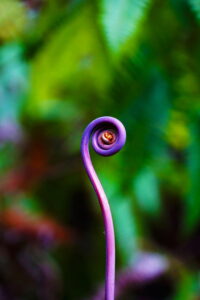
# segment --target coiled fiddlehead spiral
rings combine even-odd
[[[104,221],[105,232],[106,240],[106,267],[105,290],[105,300],[114,300],[115,269],[115,240],[113,222],[109,204],[106,195],[93,167],[90,156],[89,149],[90,137],[92,140],[92,145],[94,150],[99,154],[105,156],[109,156],[114,154],[118,152],[123,146],[126,140],[126,132],[124,127],[122,123],[118,120],[112,117],[106,117],[101,117],[91,122],[86,128],[83,134],[81,145],[81,150],[82,158],[86,171],[96,193],[98,198],[102,213]]]

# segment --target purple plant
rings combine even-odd
[[[125,269],[119,272],[116,279],[115,298],[118,299],[124,299],[125,295],[138,287],[147,285],[154,281],[165,274],[169,271],[171,266],[169,260],[165,257],[160,254],[156,253],[144,252],[138,252],[135,256],[134,261]],[[90,300],[104,300],[104,292],[103,287],[101,287],[97,292]]]
[[[109,156],[114,154],[118,152],[123,146],[126,140],[126,132],[124,127],[122,123],[118,120],[112,117],[107,116],[96,119],[89,124],[86,128],[83,134],[81,145],[81,150],[82,158],[86,171],[98,198],[102,213],[104,222],[106,242],[106,267],[105,290],[105,300],[114,300],[115,270],[115,239],[113,222],[109,204],[105,193],[92,164],[89,151],[89,146],[90,138],[92,138],[92,145],[96,153],[105,156]]]

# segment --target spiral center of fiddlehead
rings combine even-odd
[[[110,145],[113,144],[116,140],[116,136],[114,132],[110,130],[107,130],[103,132],[100,137],[102,142],[106,144],[106,145]]]

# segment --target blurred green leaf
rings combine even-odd
[[[0,39],[3,40],[7,40],[15,38],[19,36],[24,30],[27,20],[26,10],[24,5],[20,1],[14,0],[1,0],[0,5]]]
[[[9,144],[6,144],[0,147],[0,175],[3,176],[11,169],[16,162],[18,158],[18,154],[14,146]]]
[[[1,98],[0,123],[5,120],[14,121],[18,120],[22,112],[23,106],[25,102],[24,97],[26,93],[28,85],[28,77],[27,79],[28,71],[28,67],[26,63],[23,58],[23,47],[19,44],[15,43],[11,43],[6,45],[0,49],[0,88]]]
[[[193,273],[184,271],[181,276],[181,278],[179,283],[177,286],[177,290],[174,297],[173,296],[173,300],[185,300],[196,299],[195,296],[197,295],[198,279]]]
[[[142,211],[148,213],[148,214],[153,216],[157,215],[160,210],[161,201],[160,197],[158,180],[153,170],[149,167],[145,167],[145,168],[141,170],[139,174],[135,177],[133,185],[137,201],[139,206]]]
[[[190,130],[191,142],[188,148],[187,159],[187,163],[189,183],[188,192],[185,201],[186,206],[185,209],[185,213],[186,231],[189,232],[194,229],[197,224],[198,224],[200,216],[200,192],[199,185],[200,163],[200,154],[199,123],[198,117],[196,117],[196,122],[195,122],[190,126]]]
[[[23,211],[27,213],[31,213],[34,214],[34,213],[38,214],[42,211],[42,207],[41,202],[40,202],[34,198],[30,196],[26,195],[21,195],[20,199],[19,200],[18,207],[22,209]]]
[[[92,5],[87,5],[82,7],[78,15],[61,25],[50,37],[40,51],[33,62],[31,75],[32,85],[29,104],[29,109],[30,113],[42,113],[52,107],[52,101],[55,102],[55,99],[65,99],[69,102],[69,98],[75,98],[79,104],[84,110],[84,104],[87,104],[87,98],[96,93],[102,97],[110,84],[111,76],[109,68],[109,62],[105,54],[98,31],[96,22],[94,16],[94,11]]]
[[[192,9],[196,14],[198,21],[200,18],[200,1],[198,0],[188,0],[190,4]]]

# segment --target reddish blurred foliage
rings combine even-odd
[[[27,213],[19,209],[10,208],[3,211],[0,215],[0,224],[8,229],[13,229],[23,235],[32,240],[38,241],[38,242],[42,241],[48,244],[61,243],[72,242],[72,234],[70,230],[65,228],[60,225],[55,221],[49,217],[45,216],[36,216]]]
[[[40,8],[44,2],[43,0],[23,0],[22,3],[23,1],[28,8],[36,10]]]
[[[61,292],[61,288],[62,284],[60,274],[52,259],[50,258],[49,253],[50,248],[55,245],[55,242],[67,241],[67,232],[60,226],[50,219],[47,218],[31,217],[27,214],[18,210],[9,209],[1,213],[0,240],[0,300],[14,300],[18,299],[23,300],[33,299],[44,300],[53,300],[58,299]]]
[[[13,169],[7,174],[6,174],[4,178],[1,178],[0,188],[0,192],[5,193],[16,193],[21,191],[25,191],[30,189],[45,175],[48,169],[48,155],[47,146],[42,139],[36,139],[31,142],[27,145],[25,150],[23,154],[23,159],[20,166]]]

